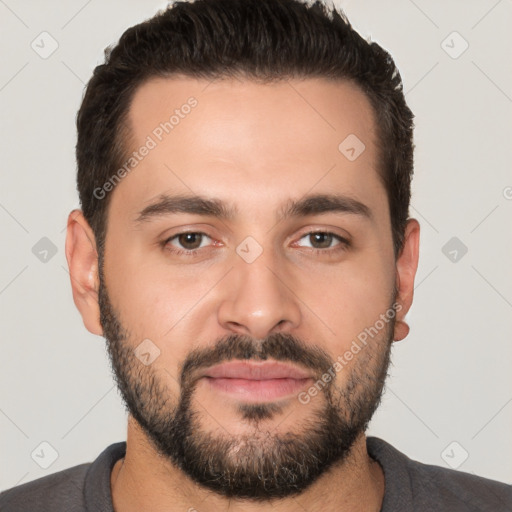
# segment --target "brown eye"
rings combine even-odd
[[[188,249],[195,249],[200,247],[203,235],[200,233],[183,233],[179,235],[177,239],[183,248]]]
[[[334,233],[319,231],[315,231],[304,234],[297,243],[298,246],[305,247],[318,252],[331,253],[335,251],[347,249],[350,245],[350,242],[344,238]]]
[[[328,248],[330,247],[334,237],[329,233],[318,232],[309,234],[310,240],[312,247],[317,248]]]
[[[175,253],[191,253],[206,246],[211,242],[211,238],[204,233],[198,232],[184,232],[175,235],[167,239],[163,244],[168,249]]]

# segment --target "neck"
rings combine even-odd
[[[280,512],[290,512],[302,508],[309,511],[323,511],[380,512],[384,493],[385,484],[383,471],[378,463],[369,457],[366,447],[366,438],[363,432],[357,439],[347,457],[342,464],[330,469],[302,493],[295,496],[266,503],[226,498],[198,485],[179,469],[156,452],[135,420],[129,415],[126,453],[124,458],[116,462],[111,475],[111,487],[113,503],[115,512],[133,512],[141,510],[150,510],[154,512],[168,512],[172,510],[185,510],[207,512],[227,511],[232,512],[261,512],[265,511]]]

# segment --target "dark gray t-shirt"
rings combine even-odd
[[[388,443],[378,438],[369,436],[367,440],[367,449],[371,457],[378,461],[384,470],[385,480],[385,495],[381,512],[512,512],[512,486],[473,475],[436,466],[423,464],[410,459]],[[0,494],[0,512],[113,512],[110,484],[111,471],[116,461],[125,455],[126,442],[120,442],[111,445],[102,452],[94,462],[82,464],[9,489]]]

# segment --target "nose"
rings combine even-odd
[[[293,292],[293,283],[289,273],[285,272],[283,266],[278,267],[274,258],[270,252],[264,251],[254,262],[248,263],[242,259],[237,257],[233,268],[226,277],[228,278],[218,309],[218,321],[223,328],[231,332],[250,336],[256,339],[262,339],[275,332],[288,332],[298,327],[301,321],[301,312],[298,299]]]

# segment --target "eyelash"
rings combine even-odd
[[[340,243],[335,246],[327,249],[309,248],[314,254],[333,255],[337,254],[339,252],[347,250],[352,245],[349,241],[333,232],[317,230],[318,231],[311,231],[303,234],[299,239],[300,240],[306,237],[317,233],[326,235],[330,235]],[[201,249],[205,249],[205,247],[193,249],[181,249],[171,248],[170,242],[182,235],[190,234],[201,235],[211,239],[211,237],[204,232],[188,231],[178,233],[168,238],[161,243],[162,247],[166,250],[177,256],[181,256],[194,257],[200,254]]]
[[[210,238],[207,234],[203,232],[189,231],[184,231],[186,232],[181,232],[174,235],[163,241],[162,245],[164,249],[172,253],[173,255],[180,256],[184,255],[188,257],[194,257],[199,255],[199,250],[205,248],[190,249],[192,250],[171,248],[170,242],[175,239],[182,235],[190,234],[201,235]]]

